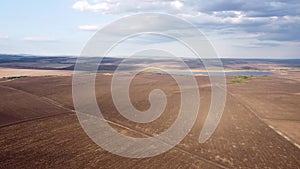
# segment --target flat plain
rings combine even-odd
[[[290,125],[299,126],[299,95],[295,94],[300,90],[297,82],[284,80],[280,77],[272,76],[256,78],[246,83],[228,85],[228,92],[225,110],[218,128],[210,139],[202,144],[198,143],[198,138],[210,104],[210,90],[208,77],[202,76],[197,77],[201,98],[201,106],[199,115],[194,127],[184,140],[171,150],[158,156],[144,159],[132,159],[116,156],[104,150],[91,141],[81,128],[73,110],[71,86],[72,76],[57,76],[53,77],[29,77],[0,82],[1,98],[0,112],[1,116],[0,141],[1,149],[0,164],[1,168],[114,168],[255,168],[300,168],[300,150],[293,142],[299,142],[297,127],[285,128]],[[132,84],[131,94],[133,104],[137,109],[144,110],[149,107],[148,96],[150,89],[159,88],[167,93],[168,103],[164,114],[156,120],[148,124],[137,124],[122,117],[114,107],[110,93],[110,75],[98,74],[96,82],[96,93],[100,108],[104,116],[116,130],[123,134],[139,137],[139,132],[152,136],[160,133],[169,127],[175,119],[180,99],[177,83],[168,75],[157,75],[145,74],[136,76]],[[285,138],[269,126],[269,124],[286,134],[291,140]],[[268,92],[262,85],[271,89],[268,95],[260,92],[263,91]],[[272,95],[284,99],[269,100]],[[275,89],[282,91],[282,87],[288,90],[277,94]],[[287,121],[291,121],[293,123],[283,124]],[[120,124],[115,127],[114,123]]]
[[[72,95],[72,76],[61,70],[55,68],[59,73],[54,76],[48,76],[47,71],[40,72],[39,76],[24,76],[16,73],[12,78],[1,78],[0,83],[0,168],[122,168],[255,168],[259,169],[264,168],[298,169],[300,165],[300,133],[300,103],[299,68],[286,69],[285,65],[272,64],[266,68],[264,61],[261,65],[256,62],[244,64],[233,63],[229,60],[225,67],[229,69],[242,70],[246,65],[252,69],[262,69],[272,71],[277,73],[268,76],[234,77],[227,77],[227,96],[225,109],[220,122],[212,137],[202,144],[198,142],[199,135],[211,104],[211,92],[210,81],[207,76],[196,76],[199,91],[201,96],[199,113],[193,128],[181,142],[170,150],[157,156],[142,159],[121,157],[107,152],[92,141],[82,129],[74,110]],[[132,103],[138,110],[145,111],[151,106],[148,100],[149,93],[154,89],[160,89],[164,91],[168,100],[166,108],[161,116],[152,122],[143,124],[131,121],[122,116],[115,107],[112,99],[110,87],[112,75],[108,73],[98,73],[96,80],[96,98],[100,109],[106,121],[117,131],[122,134],[133,137],[155,136],[163,132],[171,126],[177,117],[180,106],[180,91],[174,79],[170,75],[145,73],[137,75],[132,82],[130,88],[130,96]],[[66,62],[65,58],[60,62]]]

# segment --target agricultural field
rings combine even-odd
[[[1,121],[0,136],[1,154],[0,158],[1,168],[64,168],[68,166],[72,168],[162,168],[170,167],[175,168],[300,168],[300,150],[297,146],[299,139],[297,128],[300,119],[298,99],[299,101],[299,86],[297,82],[273,75],[266,77],[254,77],[242,83],[228,83],[228,92],[225,110],[218,128],[209,140],[201,145],[197,140],[210,105],[210,88],[208,76],[197,76],[201,98],[199,114],[194,127],[183,141],[171,150],[155,157],[142,159],[131,159],[111,154],[95,144],[84,132],[81,127],[74,111],[72,99],[72,76],[51,76],[19,78],[0,82],[1,102],[0,111]],[[180,103],[180,93],[175,81],[168,75],[141,74],[135,77],[131,85],[130,92],[132,103],[138,110],[145,110],[150,106],[147,99],[149,92],[153,89],[160,88],[165,92],[168,100],[166,108],[162,116],[150,123],[142,124],[132,122],[120,115],[113,104],[110,92],[110,83],[111,75],[98,74],[96,81],[96,94],[99,106],[105,118],[114,129],[123,134],[135,137],[151,136],[156,135],[166,130],[173,123],[177,116]],[[228,82],[234,79],[228,78]]]

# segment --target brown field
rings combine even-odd
[[[233,84],[228,84],[228,92],[225,110],[218,128],[210,139],[202,144],[198,143],[198,138],[210,104],[210,90],[208,76],[197,76],[201,98],[200,113],[192,130],[182,142],[168,152],[151,158],[139,159],[133,159],[116,156],[104,150],[91,141],[82,129],[73,110],[71,83],[72,77],[68,76],[42,77],[29,77],[7,81],[1,81],[0,86],[1,99],[0,110],[0,147],[0,168],[206,168],[271,168],[294,169],[300,168],[300,149],[295,145],[300,142],[299,132],[300,116],[299,112],[300,89],[299,82],[287,76],[274,75],[266,77],[257,77],[245,83]],[[99,74],[96,81],[96,93],[99,106],[107,121],[119,132],[130,136],[141,137],[140,133],[151,136],[160,133],[169,127],[175,119],[178,112],[180,97],[179,89],[174,80],[169,75],[156,75],[146,74],[138,75],[133,81],[130,92],[133,104],[137,109],[144,110],[149,107],[148,96],[150,89],[159,88],[167,93],[168,103],[166,109],[162,116],[150,123],[144,124],[139,124],[129,121],[119,114],[113,104],[110,93],[110,80],[111,76]]]
[[[296,77],[299,77],[299,71],[297,76],[296,71],[288,72],[288,75],[276,75],[268,77],[258,77],[252,80],[247,83],[230,85],[228,87],[230,93],[240,100],[240,102],[249,107],[253,113],[255,113],[261,120],[269,125],[277,131],[296,145],[300,148],[300,111],[300,106],[299,102],[300,98],[299,92],[300,90],[299,79]]]

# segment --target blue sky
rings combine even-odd
[[[300,0],[281,1],[267,0],[263,1],[255,0],[248,1],[234,0],[230,1],[220,0],[207,1],[201,0],[149,0],[145,1],[133,0],[53,0],[49,1],[27,0],[20,1],[12,0],[2,0],[0,3],[0,53],[17,54],[54,55],[79,55],[85,44],[99,28],[123,16],[140,12],[159,12],[171,14],[187,20],[196,25],[208,38],[212,43],[221,57],[264,58],[299,58],[300,48]]]

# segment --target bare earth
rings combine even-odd
[[[300,98],[299,92],[300,90],[299,79],[300,71],[292,71],[283,74],[275,75],[268,77],[259,77],[247,83],[230,85],[228,87],[230,93],[240,100],[243,104],[248,106],[261,120],[269,125],[279,133],[295,144],[300,149],[300,140],[300,106],[299,102]]]
[[[210,104],[210,90],[208,76],[197,76],[201,98],[200,113],[192,130],[182,142],[168,152],[151,158],[139,159],[133,159],[116,156],[104,150],[91,141],[82,129],[73,110],[71,80],[71,76],[41,77],[28,77],[0,83],[1,102],[0,107],[0,168],[206,168],[271,168],[294,169],[300,168],[300,150],[295,143],[300,143],[299,129],[300,111],[300,89],[299,82],[287,77],[276,75],[272,76],[255,78],[247,83],[233,84],[228,84],[228,92],[225,110],[218,128],[210,139],[202,144],[198,143],[198,138]],[[110,82],[111,76],[98,74],[96,82],[96,93],[99,106],[106,120],[118,131],[123,134],[136,137],[142,137],[139,133],[151,136],[165,131],[176,119],[180,103],[180,93],[175,81],[169,75],[156,75],[146,74],[138,75],[132,83],[130,92],[133,104],[137,109],[146,110],[149,106],[148,95],[151,90],[157,88],[163,89],[169,100],[164,114],[153,122],[145,124],[138,124],[128,120],[119,114],[113,104],[110,92]]]

